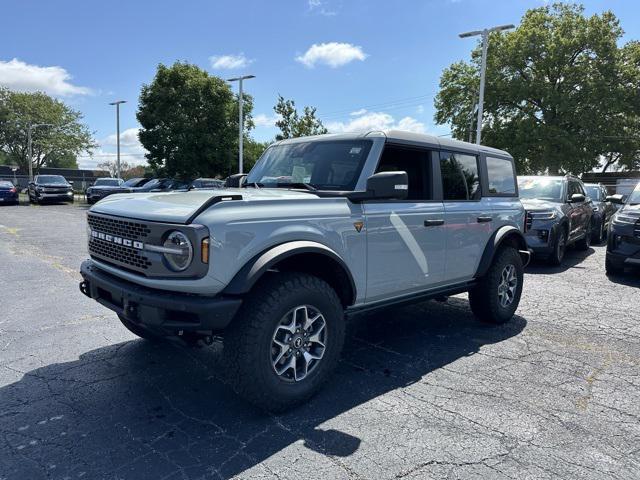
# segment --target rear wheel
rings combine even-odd
[[[335,291],[324,281],[311,275],[300,273],[282,273],[263,280],[252,292],[225,334],[224,347],[230,379],[238,393],[256,405],[274,411],[280,411],[305,401],[317,391],[337,364],[344,340],[343,307]]]
[[[514,247],[503,247],[496,255],[492,264],[485,276],[479,280],[480,283],[469,292],[470,307],[477,318],[484,322],[496,324],[503,324],[512,318],[518,306],[522,291],[524,274],[524,270],[521,257]]]
[[[553,252],[549,255],[548,261],[551,265],[558,266],[562,264],[566,252],[567,242],[567,233],[564,228],[560,228],[555,240],[553,248]]]
[[[127,329],[135,335],[146,340],[154,342],[161,342],[164,338],[163,336],[155,334],[149,330],[128,320],[122,315],[118,315],[121,322]]]

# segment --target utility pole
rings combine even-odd
[[[116,127],[117,133],[116,131],[117,141],[117,153],[116,172],[116,176],[119,180],[121,178],[120,163],[120,131],[119,110],[120,104],[127,103],[126,99],[113,102],[109,103],[109,105],[116,105]]]
[[[478,99],[478,112],[477,123],[476,144],[481,145],[481,137],[483,110],[486,64],[488,44],[489,34],[495,31],[502,31],[515,28],[515,26],[511,24],[507,25],[502,25],[482,30],[467,32],[459,34],[459,38],[466,38],[476,36],[482,36],[482,55],[480,73],[480,85]]]
[[[39,124],[29,124],[27,131],[28,149],[28,155],[27,162],[28,160],[29,182],[33,181],[33,176],[32,153],[32,131],[35,129],[40,127],[53,126],[53,124],[45,123]]]
[[[239,169],[238,173],[243,173],[243,138],[244,128],[243,105],[243,80],[255,78],[255,75],[247,75],[229,79],[226,81],[230,82],[239,81]]]

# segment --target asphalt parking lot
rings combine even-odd
[[[604,246],[594,246],[587,252],[569,251],[563,267],[553,268],[537,263],[527,269],[523,298],[515,320],[502,327],[486,326],[475,322],[464,295],[365,317],[352,326],[340,366],[328,386],[309,403],[279,417],[264,413],[235,396],[226,384],[220,345],[192,350],[171,344],[153,346],[129,333],[112,313],[78,292],[79,264],[86,258],[85,205],[0,207],[0,479],[109,479],[286,478],[325,479],[554,478],[640,479],[640,277],[637,272],[611,279],[604,274]]]

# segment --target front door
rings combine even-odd
[[[431,186],[431,170],[432,154],[429,150],[387,145],[382,155],[377,171],[406,171],[409,179],[408,199],[400,201],[377,201],[367,202],[363,205],[367,235],[367,302],[372,302],[428,289],[442,283],[444,272],[444,208],[441,201],[432,201]]]

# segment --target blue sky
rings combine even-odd
[[[170,64],[177,60],[188,61],[224,78],[251,72],[258,77],[245,83],[245,88],[255,99],[254,115],[258,125],[252,136],[263,141],[274,137],[273,107],[278,93],[295,100],[298,106],[315,105],[320,118],[334,131],[370,128],[397,127],[446,135],[450,129],[433,123],[433,101],[441,72],[450,63],[468,57],[475,40],[457,38],[459,32],[505,23],[517,23],[528,8],[542,6],[543,0],[338,0],[148,1],[111,1],[107,2],[11,0],[3,4],[3,26],[0,30],[0,84],[23,90],[44,90],[80,110],[100,145],[93,159],[81,158],[81,166],[88,167],[114,155],[115,113],[108,103],[119,98],[130,101],[121,107],[122,142],[127,161],[141,163],[143,151],[137,142],[135,112],[141,84],[151,81],[158,63]],[[620,19],[627,40],[640,38],[640,3],[632,0],[583,1],[589,15],[611,9]]]

